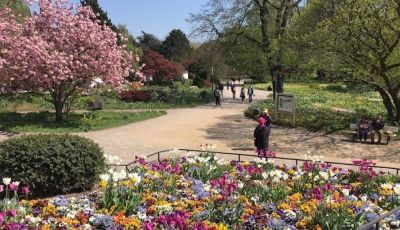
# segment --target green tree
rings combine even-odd
[[[174,61],[182,62],[183,60],[187,58],[191,51],[191,48],[190,43],[187,37],[184,32],[178,29],[175,29],[171,31],[162,44],[162,52],[167,59],[171,59]]]
[[[81,4],[84,6],[90,6],[97,16],[97,19],[101,21],[101,22],[105,22],[107,26],[109,26],[114,32],[118,32],[118,30],[117,26],[114,25],[109,17],[108,18],[107,12],[102,9],[99,4],[97,0],[80,0]]]
[[[151,49],[158,52],[161,52],[161,48],[162,44],[161,42],[155,35],[142,31],[142,35],[138,37],[139,45],[144,49]]]
[[[380,94],[389,116],[393,120],[400,121],[400,97],[399,97],[400,85],[400,2],[393,0],[337,0],[331,10],[331,14],[317,24],[314,30],[309,33],[315,37],[312,43],[309,43],[310,50],[314,50],[316,54],[321,53],[331,58],[326,58],[316,61],[322,66],[329,65],[329,62],[334,62],[336,70],[340,74],[335,74],[336,78],[342,80],[370,86],[377,90]]]

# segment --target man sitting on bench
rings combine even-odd
[[[378,136],[378,143],[381,143],[382,136],[384,132],[383,129],[385,124],[382,116],[381,115],[377,115],[377,117],[373,120],[372,124],[371,141],[373,144],[374,142],[374,137],[376,133]]]

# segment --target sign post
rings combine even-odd
[[[296,111],[296,99],[294,95],[290,94],[279,93],[276,95],[275,106],[275,119],[277,119],[279,113],[291,113],[292,115],[292,127],[295,127]]]

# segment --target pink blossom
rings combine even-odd
[[[19,182],[12,182],[9,186],[10,191],[17,191],[18,190]]]
[[[0,193],[4,190],[4,186],[2,185],[0,185]]]
[[[25,186],[21,187],[20,191],[21,189],[21,193],[26,194],[30,193],[29,192],[29,186]]]

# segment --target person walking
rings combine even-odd
[[[223,98],[223,93],[224,87],[222,83],[219,84],[219,89],[221,94],[221,98]]]
[[[253,99],[254,91],[254,89],[252,85],[249,85],[248,88],[247,92],[249,99],[249,103],[252,103]]]
[[[366,115],[364,115],[358,124],[359,137],[359,141],[361,142],[363,138],[366,143],[367,137],[368,139],[368,134],[370,125],[370,121],[368,120]]]
[[[256,149],[258,157],[267,157],[267,148],[266,144],[267,134],[268,131],[265,125],[265,120],[263,117],[259,117],[258,122],[258,126],[255,128],[254,133],[254,144],[256,147]]]
[[[217,86],[214,90],[214,94],[216,106],[221,106],[220,100],[221,94],[221,93],[218,87]]]
[[[236,85],[233,81],[231,85],[231,90],[233,95],[233,99],[237,98],[236,97]]]
[[[230,80],[227,80],[226,84],[227,88],[228,91],[230,87],[230,84],[231,86]]]
[[[245,97],[245,90],[244,85],[241,89],[240,95],[242,102],[243,103],[244,103]]]
[[[377,115],[377,117],[373,120],[372,125],[372,129],[373,129],[371,133],[371,143],[374,143],[374,138],[376,133],[378,136],[378,143],[381,143],[381,141],[383,133],[383,129],[385,124],[382,116],[381,115]]]

